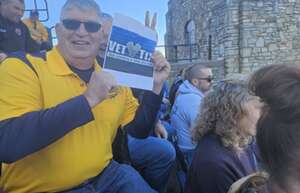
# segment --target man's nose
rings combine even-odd
[[[79,35],[85,35],[89,33],[87,32],[83,23],[81,23],[79,27],[76,31]]]

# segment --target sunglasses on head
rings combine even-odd
[[[80,25],[83,24],[85,28],[86,31],[90,33],[94,33],[99,31],[101,27],[101,24],[96,22],[91,21],[83,22],[73,19],[65,19],[61,21],[63,25],[66,29],[75,31],[75,30],[79,29]]]

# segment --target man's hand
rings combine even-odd
[[[109,98],[110,92],[117,88],[117,83],[113,76],[110,73],[101,71],[102,72],[93,72],[93,74],[92,75],[86,91],[84,94],[91,108],[102,102],[104,100],[108,98]]]
[[[158,41],[158,34],[156,30],[157,18],[157,13],[154,13],[153,17],[152,18],[150,22],[150,15],[149,11],[146,11],[145,16],[145,26],[155,31],[156,31],[156,41]]]
[[[164,83],[164,81],[166,81],[170,73],[171,68],[169,63],[165,58],[159,51],[155,51],[152,58],[153,58],[154,72],[154,77],[153,92],[157,94],[160,94],[161,91]]]
[[[0,53],[0,64],[5,58],[6,60],[7,56],[5,53]]]
[[[154,13],[154,14],[152,18],[150,23],[150,15],[149,11],[146,11],[145,16],[145,26],[150,28],[154,30],[156,30],[157,17],[157,13]]]
[[[168,134],[166,129],[165,128],[160,122],[161,121],[158,121],[155,126],[154,132],[157,137],[161,138],[166,139],[168,138]]]

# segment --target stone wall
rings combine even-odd
[[[198,44],[200,49],[198,53],[193,53],[192,56],[204,60],[208,60],[209,40],[211,35],[211,51],[212,49],[211,58],[212,60],[223,59],[224,56],[225,14],[226,3],[222,0],[213,0],[215,1],[207,0],[200,1],[198,0],[169,0],[169,10],[166,16],[166,20],[167,30],[165,37],[165,41],[166,45],[177,45],[188,44],[185,32],[185,28],[188,22],[192,20],[195,22],[196,35],[195,39],[195,43]],[[179,46],[177,49],[178,52],[177,55],[178,58],[188,58],[190,49],[189,47]],[[175,52],[174,48],[168,48],[166,52],[167,53],[167,57],[171,59],[175,57],[174,51]],[[193,49],[195,52],[199,50],[194,49]]]
[[[199,61],[207,61],[209,53],[209,36],[211,36],[211,61],[223,61],[225,66],[224,69],[225,74],[240,73],[248,73],[264,65],[282,63],[299,64],[300,60],[300,0],[207,0],[169,0],[169,10],[166,16],[167,22],[167,32],[165,36],[166,45],[186,44],[185,29],[186,24],[191,20],[195,21],[196,35],[196,42],[200,48],[199,55]],[[185,50],[179,50],[176,57],[183,57],[189,53]],[[175,52],[171,49],[167,49],[167,57],[172,58]]]
[[[261,66],[271,64],[277,64],[281,63],[286,64],[288,63],[293,64],[300,64],[300,0],[271,0],[265,1],[261,0],[257,1],[249,0],[242,0],[240,25],[241,35],[240,53],[241,73],[247,73]]]

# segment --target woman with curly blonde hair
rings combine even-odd
[[[235,181],[256,171],[257,167],[255,156],[253,148],[250,144],[253,140],[256,133],[256,124],[260,114],[260,104],[258,98],[249,94],[245,81],[237,80],[225,80],[218,83],[208,92],[204,98],[198,118],[193,129],[193,139],[195,143],[198,143],[192,164],[188,176],[185,193],[226,193]]]

